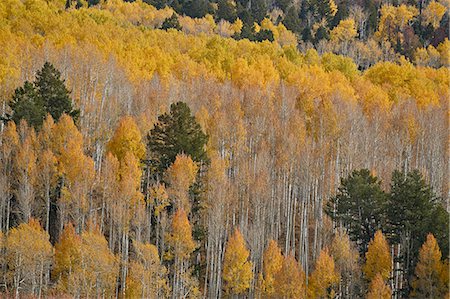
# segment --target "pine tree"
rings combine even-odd
[[[440,199],[436,197],[430,186],[426,182],[421,174],[418,170],[414,170],[405,174],[398,171],[393,172],[391,184],[391,191],[387,205],[386,212],[388,221],[387,226],[393,244],[401,244],[399,256],[404,273],[404,277],[408,279],[413,276],[414,268],[417,262],[420,245],[425,242],[427,234],[430,233],[439,237],[437,241],[444,250],[448,251],[449,237],[449,230],[448,225],[449,221],[448,212],[442,208]],[[405,283],[405,292],[408,292],[408,284]]]
[[[370,241],[366,255],[366,262],[363,269],[366,278],[370,282],[379,273],[385,281],[390,277],[391,269],[391,255],[389,250],[389,246],[384,236],[380,230],[375,233],[374,239]]]
[[[238,229],[236,228],[234,232],[228,241],[226,246],[223,265],[223,273],[224,289],[227,294],[244,294],[249,288],[253,277],[252,268],[252,263],[248,259],[250,253],[246,247],[244,238]]]
[[[444,265],[441,260],[442,255],[436,240],[432,234],[428,234],[426,242],[422,246],[419,253],[419,261],[415,269],[415,280],[412,282],[413,290],[412,294],[414,298],[443,298],[448,292],[448,286],[445,281],[444,272],[445,272]]]
[[[162,24],[161,27],[162,30],[174,29],[180,31],[182,30],[182,28],[179,22],[178,17],[176,13],[173,13],[171,17],[165,19]]]
[[[67,114],[76,120],[79,114],[79,110],[73,110],[72,101],[70,97],[70,93],[65,86],[64,81],[60,78],[61,74],[53,65],[46,61],[41,70],[38,71],[36,75],[35,85],[36,89],[44,103],[45,110],[57,121],[63,114]]]
[[[23,87],[17,88],[9,104],[12,110],[12,114],[9,118],[18,124],[21,119],[25,119],[30,126],[39,130],[48,112],[57,121],[63,114],[67,114],[76,120],[79,115],[79,110],[73,110],[72,101],[70,97],[70,93],[64,85],[64,80],[60,79],[61,73],[51,64],[46,62],[41,69],[37,72],[35,81],[32,83],[26,81]]]
[[[369,170],[365,169],[353,171],[351,175],[341,180],[341,185],[336,196],[331,198],[326,207],[326,213],[335,221],[348,229],[351,240],[355,241],[359,247],[360,254],[363,255],[371,238],[375,233],[377,229],[380,229],[383,222],[383,215],[386,198],[385,194],[381,188],[381,183],[378,178],[371,175]]]
[[[160,174],[174,162],[178,154],[183,153],[190,156],[194,162],[207,162],[207,157],[205,148],[208,138],[202,131],[200,126],[192,115],[188,105],[182,102],[178,102],[170,105],[170,112],[159,116],[158,121],[148,135],[148,146],[147,148],[150,153],[151,161]]]
[[[25,81],[24,86],[16,89],[12,98],[9,104],[12,110],[11,120],[12,120],[17,124],[19,124],[21,119],[25,119],[29,125],[35,128],[39,128],[41,126],[46,114],[43,99],[39,95],[33,84],[27,81]]]

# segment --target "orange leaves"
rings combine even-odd
[[[252,268],[252,264],[249,260],[248,262],[249,252],[246,247],[244,239],[242,235],[238,229],[235,229],[234,233],[230,237],[227,243],[225,253],[223,265],[223,271],[224,289],[227,294],[240,294],[245,292],[250,286],[253,277]]]
[[[414,296],[422,298],[442,298],[443,295],[448,294],[448,265],[445,265],[441,260],[442,255],[436,239],[432,234],[428,234],[426,241],[422,246],[419,252],[419,261],[417,264],[415,271],[415,279],[412,284],[414,289]]]
[[[120,121],[118,126],[115,131],[114,135],[108,144],[108,150],[112,153],[117,157],[119,161],[123,160],[125,156],[128,151],[135,156],[139,160],[143,158],[145,154],[145,146],[142,142],[142,137],[140,132],[133,118],[129,116],[124,116]]]
[[[294,256],[289,255],[284,257],[281,269],[277,273],[275,276],[275,281],[274,285],[275,289],[275,297],[290,298],[306,298],[305,285],[305,273],[301,270],[299,265]]]
[[[391,269],[391,256],[388,244],[384,236],[381,231],[376,231],[374,238],[370,241],[366,255],[366,263],[363,268],[364,273],[366,277],[369,281],[373,280],[377,274],[380,274],[383,279],[386,280],[390,277]]]
[[[30,291],[34,291],[34,285],[40,275],[42,275],[49,269],[52,259],[53,253],[53,249],[50,242],[48,233],[43,230],[37,220],[30,219],[28,223],[22,223],[17,227],[10,230],[6,239],[6,259],[9,270],[11,274],[10,278],[17,295],[19,289],[25,289]]]
[[[264,278],[263,291],[265,295],[270,296],[275,293],[275,277],[281,269],[283,265],[283,257],[276,241],[270,240],[267,248],[264,253],[263,260]]]
[[[372,280],[370,284],[369,291],[368,296],[367,294],[367,299],[390,299],[391,297],[392,292],[390,288],[386,283],[382,276],[378,273]]]
[[[189,196],[188,192],[191,185],[195,182],[197,174],[199,168],[197,164],[188,156],[181,154],[182,155],[177,155],[176,159],[172,165],[167,169],[166,174],[167,181],[170,186],[169,193],[173,198],[177,207],[182,207],[188,214],[190,211],[190,207]]]
[[[320,254],[316,261],[315,268],[311,275],[309,279],[308,290],[308,298],[313,298],[334,297],[334,289],[338,283],[340,279],[340,275],[335,268],[335,264],[333,258],[329,254],[327,249],[321,250]]]
[[[174,256],[177,258],[184,259],[188,258],[197,246],[192,237],[192,231],[191,226],[184,210],[180,208],[174,215],[172,221],[171,232],[167,239],[173,251]]]
[[[434,27],[432,28],[438,28],[441,20],[447,10],[445,6],[440,3],[432,0],[424,10],[423,13],[423,23],[427,25],[430,24]]]

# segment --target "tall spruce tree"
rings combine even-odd
[[[190,156],[194,162],[198,162],[202,163],[207,161],[207,156],[205,148],[208,138],[195,119],[195,117],[191,115],[191,111],[187,104],[183,102],[177,102],[170,105],[170,112],[162,114],[158,117],[158,121],[148,135],[148,149],[150,158],[150,162],[157,172],[161,173],[169,167],[175,160],[177,155],[183,153]]]
[[[358,244],[361,256],[367,251],[367,247],[371,238],[377,230],[381,228],[383,221],[383,210],[386,199],[386,195],[381,188],[381,181],[376,177],[371,175],[369,170],[364,169],[354,171],[346,178],[341,179],[341,184],[336,195],[330,199],[325,209],[326,212],[334,221],[348,229],[350,238]]]
[[[448,233],[448,213],[443,209],[439,198],[437,198],[418,170],[414,170],[405,174],[399,171],[394,171],[391,183],[391,191],[386,208],[387,222],[387,226],[391,239],[391,243],[401,245],[400,255],[396,257],[401,263],[405,279],[410,280],[414,273],[414,269],[418,259],[419,250],[421,246],[425,241],[428,233],[432,233],[439,237],[438,243],[443,245],[443,249],[448,255],[448,244],[449,240]],[[405,284],[404,294],[409,294],[409,284]]]
[[[13,113],[9,116],[9,120],[13,120],[17,125],[21,119],[25,119],[28,123],[36,129],[40,128],[47,114],[51,115],[56,121],[65,113],[76,119],[79,114],[79,110],[73,110],[72,101],[70,97],[70,93],[64,85],[64,80],[60,78],[62,74],[51,64],[46,62],[41,70],[37,72],[35,81],[32,83],[26,81],[23,87],[17,88],[9,104]]]

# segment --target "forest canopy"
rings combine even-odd
[[[139,298],[209,298],[234,297],[265,298],[444,298],[448,293],[448,193],[448,134],[449,80],[448,1],[423,1],[417,6],[397,0],[393,6],[376,1],[206,1],[163,1],[5,0],[0,2],[0,243],[0,296]]]

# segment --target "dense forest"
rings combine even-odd
[[[449,298],[449,157],[448,144],[450,43],[448,39],[448,1],[285,1],[189,1],[1,0],[0,11],[0,296],[18,298]]]

